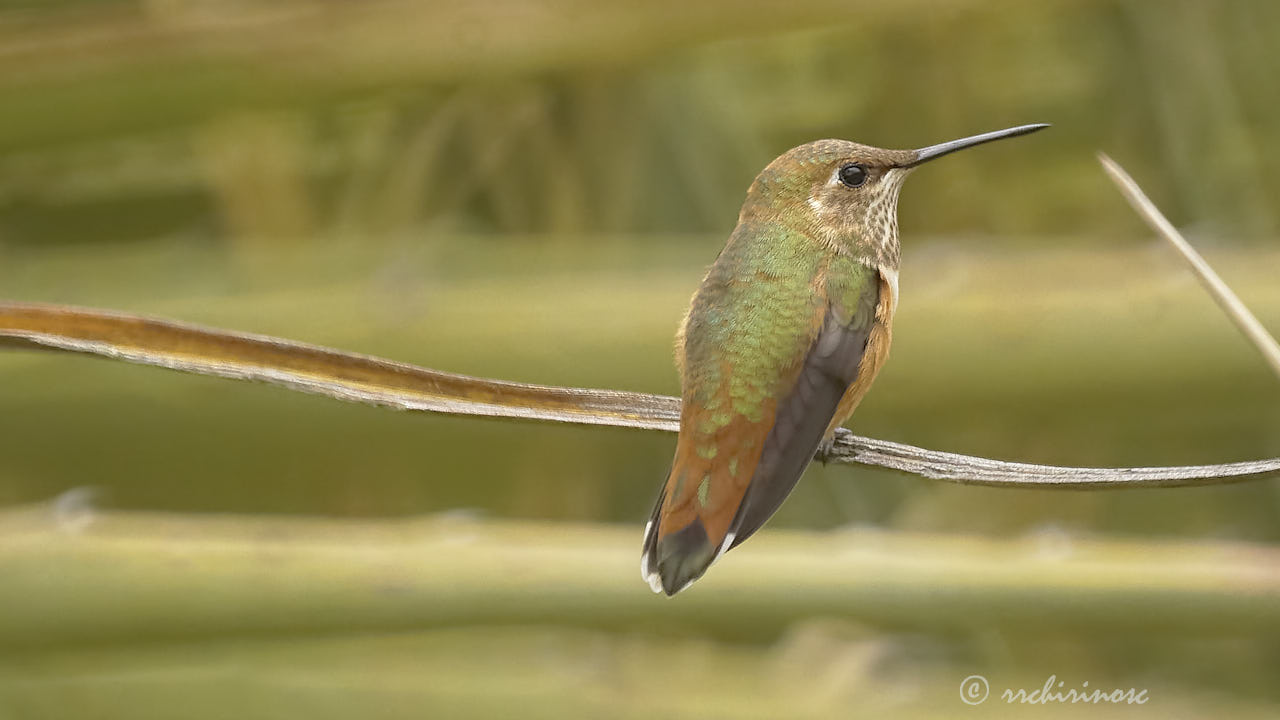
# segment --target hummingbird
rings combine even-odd
[[[751,183],[734,231],[703,279],[677,332],[675,356],[683,387],[680,429],[671,470],[646,526],[642,552],[642,575],[655,592],[674,595],[699,578],[716,559],[754,534],[782,504],[822,445],[830,446],[836,429],[851,416],[887,358],[898,297],[899,244],[896,206],[904,179],[919,165],[964,148],[1040,130],[1049,125],[1032,123],[911,150],[882,149],[843,140],[820,140],[793,148],[772,161]]]

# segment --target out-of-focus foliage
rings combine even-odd
[[[0,17],[0,234],[9,243],[103,242],[161,235],[190,235],[220,242],[276,242],[339,229],[378,239],[394,231],[448,230],[529,233],[725,231],[753,174],[782,149],[819,137],[838,136],[889,146],[916,146],[1020,122],[1052,121],[1053,132],[940,165],[914,182],[903,211],[905,228],[926,233],[1111,234],[1134,227],[1083,149],[1105,147],[1147,182],[1174,218],[1255,237],[1277,229],[1271,199],[1280,195],[1280,100],[1269,89],[1280,63],[1270,48],[1280,16],[1275,3],[1130,0],[898,3],[893,11],[868,2],[803,2],[738,8],[730,2],[601,5],[554,0],[488,0],[459,8],[443,2],[337,4],[303,1],[264,4],[158,1],[37,4]]]
[[[830,136],[905,148],[1026,122],[1054,122],[1052,130],[950,157],[916,173],[901,200],[905,264],[892,359],[850,426],[862,434],[997,458],[1079,465],[1195,464],[1280,455],[1280,386],[1166,248],[1155,244],[1098,169],[1093,153],[1103,148],[1127,167],[1273,330],[1280,328],[1280,216],[1279,2],[1176,0],[793,0],[789,2],[528,0],[325,2],[318,0],[25,0],[0,4],[0,296],[110,307],[338,346],[459,372],[537,382],[675,393],[670,341],[686,300],[732,226],[747,183],[768,160],[797,143]],[[829,716],[832,707],[906,717],[966,711],[954,688],[970,672],[1005,669],[1005,681],[1035,687],[1049,673],[1097,684],[1149,685],[1159,702],[1144,712],[1265,716],[1276,704],[1274,635],[1218,637],[1215,619],[1161,631],[1007,629],[982,623],[933,635],[874,619],[833,625],[816,616],[773,638],[743,624],[707,637],[655,623],[647,607],[607,628],[449,629],[401,638],[238,635],[202,642],[0,650],[0,715],[139,717],[196,703],[207,716],[423,716],[433,703],[478,717],[547,712],[548,687],[589,693],[564,707],[603,715],[768,716]],[[647,433],[406,415],[247,385],[73,357],[0,352],[0,505],[35,502],[77,487],[108,508],[383,518],[460,510],[554,521],[629,523],[638,532],[670,460],[673,438]],[[770,527],[832,528],[849,523],[936,534],[927,552],[945,557],[951,534],[1043,537],[1045,563],[1072,552],[1073,537],[1136,538],[1129,554],[1168,540],[1277,542],[1280,506],[1274,481],[1188,490],[1074,493],[958,487],[859,469],[814,467]],[[19,541],[0,533],[0,586],[10,557],[32,566]],[[31,611],[65,609],[56,598],[23,598]],[[366,562],[397,569],[394,558],[370,551]],[[1007,600],[1023,588],[982,585]],[[932,596],[925,582],[899,602]],[[494,567],[495,583],[519,571]]]

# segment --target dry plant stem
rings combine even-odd
[[[532,385],[464,376],[270,337],[229,332],[139,316],[60,306],[0,302],[0,345],[77,352],[204,375],[263,382],[333,398],[405,410],[635,428],[673,432],[679,429],[679,398],[631,392]],[[1208,485],[1280,474],[1280,458],[1217,465],[1128,468],[1076,468],[1014,463],[931,450],[858,436],[842,429],[823,461],[886,468],[946,481],[1007,487],[1097,488]]]
[[[1104,169],[1130,204],[1149,226],[1172,245],[1185,259],[1216,302],[1260,352],[1276,374],[1280,378],[1280,346],[1239,298],[1204,259],[1154,205],[1127,172],[1104,153],[1099,153],[1099,159]]]

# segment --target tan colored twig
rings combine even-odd
[[[1204,259],[1154,205],[1128,173],[1105,153],[1099,153],[1099,159],[1104,169],[1130,204],[1146,223],[1177,250],[1187,262],[1215,301],[1259,351],[1275,373],[1280,378],[1280,344],[1269,334],[1256,317]]]
[[[406,410],[624,427],[675,432],[679,427],[679,398],[622,391],[542,386],[471,377],[269,337],[229,332],[139,316],[60,306],[0,302],[0,344],[92,354],[119,360],[232,379],[264,382],[333,398]],[[949,453],[863,437],[841,430],[825,461],[882,467],[947,481],[1007,487],[1118,488],[1216,484],[1280,474],[1280,458],[1217,465],[1127,468],[1078,468],[1014,463]]]

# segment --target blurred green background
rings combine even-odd
[[[788,147],[824,136],[906,148],[1026,122],[1054,122],[1052,130],[947,158],[913,177],[901,200],[902,294],[892,359],[849,427],[860,434],[987,457],[1073,465],[1197,464],[1280,456],[1280,384],[1167,248],[1154,241],[1096,166],[1099,148],[1122,162],[1272,329],[1280,328],[1280,100],[1279,3],[1110,0],[726,3],[531,1],[413,2],[44,0],[0,4],[0,291],[6,298],[114,308],[313,342],[458,372],[532,382],[677,393],[671,338],[688,297],[727,236],[753,174]],[[970,711],[954,694],[960,679],[982,669],[1039,684],[1051,673],[1113,686],[1152,686],[1151,717],[1268,714],[1280,701],[1277,624],[1226,634],[1213,626],[1067,633],[1049,616],[1041,628],[807,614],[805,602],[768,632],[731,616],[704,637],[697,622],[663,622],[684,597],[580,628],[569,619],[412,628],[391,636],[331,627],[322,632],[189,628],[178,636],[7,645],[0,627],[0,717],[171,717],[192,696],[209,717],[432,716],[431,702],[457,716],[498,716],[514,707],[604,716],[826,716],[872,709],[922,717]],[[421,416],[348,405],[268,388],[73,357],[0,353],[0,494],[15,538],[26,506],[88,487],[98,510],[251,515],[266,528],[297,514],[374,527],[397,518],[463,510],[499,521],[535,521],[551,541],[571,522],[625,526],[615,557],[631,574],[644,520],[671,458],[674,437],[640,432]],[[769,528],[812,530],[806,552],[821,558],[826,530],[855,525],[927,540],[916,552],[945,559],[952,537],[1192,544],[1263,552],[1280,540],[1280,484],[1272,481],[1200,489],[1073,493],[959,487],[859,468],[813,468]],[[612,670],[547,684],[545,666],[603,658]],[[405,688],[447,668],[450,688],[425,700]],[[21,542],[6,547],[10,588],[26,587]],[[799,681],[814,663],[837,690],[821,694]],[[277,671],[301,663],[317,681],[297,684]],[[593,699],[570,712],[555,702],[580,691]],[[717,598],[715,571],[693,590]],[[985,588],[1001,607],[1017,588]],[[906,597],[929,597],[928,575]],[[762,690],[757,677],[795,677]]]

